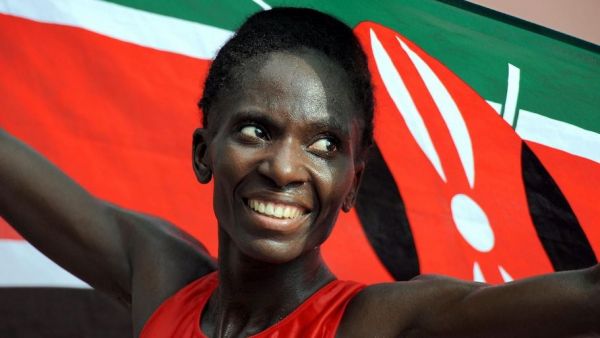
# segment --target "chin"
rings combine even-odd
[[[255,239],[248,242],[242,247],[239,247],[243,254],[255,260],[271,264],[285,264],[301,256],[306,251],[303,245],[299,243],[290,243],[290,242],[264,238],[262,239]]]

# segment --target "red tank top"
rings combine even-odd
[[[298,337],[334,337],[348,302],[365,286],[356,282],[334,280],[317,291],[296,309],[276,324],[251,337],[255,338]],[[200,318],[205,305],[218,284],[218,276],[216,271],[191,283],[166,300],[152,315],[143,328],[140,338],[206,338],[200,327]]]

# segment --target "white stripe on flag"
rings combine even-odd
[[[53,262],[24,240],[0,240],[0,287],[59,287],[82,288],[90,288],[90,286],[77,278]]]
[[[521,138],[564,151],[600,163],[600,134],[563,122],[549,118],[539,114],[521,109],[519,113],[516,131]]]
[[[22,0],[0,0],[0,13],[21,17],[40,22],[72,26],[81,28],[120,40],[142,46],[203,59],[213,59],[221,46],[234,34],[227,30],[207,25],[156,14],[102,1],[92,0],[40,0],[36,1]]]
[[[223,44],[232,36],[233,32],[211,26],[147,12],[98,0],[0,0],[0,13],[8,14],[42,22],[79,27],[120,40],[143,46],[203,59],[212,59]],[[519,110],[516,131],[522,138],[564,151],[600,163],[600,135],[576,126],[524,110]],[[487,101],[497,112],[501,112],[503,104]]]
[[[502,111],[503,105],[499,103],[488,100],[485,101],[500,115]]]
[[[522,139],[534,142],[591,160],[600,163],[600,134],[576,126],[568,123],[546,117],[540,114],[525,110],[520,109],[516,125],[516,132]],[[499,114],[501,114],[502,108],[502,104],[487,100],[487,103]]]
[[[508,80],[506,98],[504,105],[503,118],[509,125],[513,126],[515,122],[514,120],[515,118],[517,102],[519,92],[520,80],[520,69],[509,63]]]

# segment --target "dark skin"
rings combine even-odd
[[[214,179],[215,194],[214,207],[219,223],[219,261],[220,285],[207,304],[199,326],[211,337],[242,337],[262,331],[295,309],[310,295],[334,278],[320,257],[319,246],[328,236],[339,211],[352,208],[364,165],[364,150],[361,146],[362,121],[350,94],[344,72],[330,60],[313,50],[274,53],[251,60],[240,73],[238,85],[221,93],[211,111],[208,129],[198,129],[194,136],[194,169],[200,183]],[[5,133],[0,133],[0,214],[26,238],[57,262],[92,285],[121,300],[131,308],[135,335],[139,334],[148,317],[166,298],[191,281],[218,268],[200,243],[167,222],[150,216],[137,214],[97,200],[41,157]],[[380,284],[367,287],[350,302],[337,333],[337,337],[428,337],[552,337],[600,334],[600,268],[596,266],[589,269],[552,274],[495,286],[466,282],[444,277],[422,277],[406,282]],[[266,216],[277,211],[261,211],[256,202],[289,208],[285,217]]]
[[[328,236],[342,205],[351,206],[364,164],[355,160],[361,128],[347,90],[335,88],[343,79],[341,70],[312,53],[305,52],[299,56],[279,53],[253,60],[247,68],[252,69],[240,76],[240,88],[227,91],[214,109],[218,113],[208,124],[219,126],[213,130],[199,130],[196,134],[196,169],[199,178],[206,182],[207,172],[213,172],[215,188],[214,207],[220,227],[219,248],[221,283],[217,293],[211,298],[202,321],[202,330],[215,336],[229,335],[240,336],[256,333],[273,324],[301,304],[303,300],[334,278],[321,259],[318,247]],[[280,219],[264,216],[247,206],[252,199],[302,209],[302,215],[292,219]],[[246,297],[229,297],[233,289]]]

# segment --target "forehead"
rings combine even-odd
[[[351,125],[359,112],[352,96],[352,91],[346,72],[337,64],[321,53],[310,50],[302,50],[295,52],[274,52],[256,57],[234,70],[236,74],[234,82],[219,101],[217,105],[225,109],[219,109],[218,115],[223,114],[227,115],[233,111],[248,110],[268,111],[269,113],[301,121],[319,120],[321,123],[325,121],[342,127]]]

